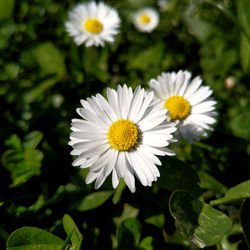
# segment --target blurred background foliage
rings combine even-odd
[[[0,147],[1,151],[0,186],[0,248],[4,249],[8,238],[8,250],[24,244],[19,238],[24,236],[31,241],[39,235],[41,244],[47,244],[47,249],[81,249],[81,240],[83,249],[185,249],[203,247],[207,249],[247,249],[250,235],[249,208],[250,187],[249,178],[250,130],[249,93],[250,69],[250,0],[203,0],[178,0],[144,1],[140,0],[104,1],[118,10],[122,21],[120,34],[116,36],[115,43],[101,48],[85,48],[84,45],[77,47],[65,31],[64,23],[67,19],[68,11],[79,1],[27,0],[0,0]],[[68,144],[71,119],[77,117],[75,109],[80,106],[79,100],[98,93],[105,95],[106,88],[125,83],[134,88],[139,84],[147,88],[147,82],[164,71],[177,71],[181,69],[190,71],[195,75],[201,75],[206,85],[210,85],[218,102],[218,121],[213,132],[208,139],[190,145],[184,142],[179,145],[171,145],[177,154],[171,159],[162,159],[161,178],[151,187],[144,187],[138,183],[136,194],[131,194],[122,181],[114,192],[109,178],[97,192],[92,185],[85,185],[86,170],[73,167]],[[132,24],[133,11],[145,6],[153,6],[160,12],[160,25],[151,33],[139,33]],[[11,232],[23,228],[10,236]]]

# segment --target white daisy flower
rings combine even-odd
[[[151,186],[152,181],[156,181],[160,174],[156,165],[161,165],[160,160],[154,155],[175,155],[174,152],[166,147],[173,138],[172,133],[176,131],[175,124],[166,121],[166,116],[167,110],[163,108],[163,102],[160,102],[156,105],[151,105],[154,101],[154,95],[152,91],[148,93],[139,86],[133,94],[132,88],[125,85],[122,86],[118,85],[117,91],[107,88],[107,101],[102,95],[98,94],[86,100],[81,100],[82,108],[78,108],[77,113],[84,119],[73,119],[72,124],[69,144],[73,147],[72,155],[76,155],[79,157],[71,165],[90,169],[85,182],[88,184],[96,180],[95,185],[96,190],[102,185],[108,175],[112,172],[112,184],[115,189],[119,183],[120,177],[124,179],[131,192],[135,192],[135,180],[134,176],[136,176],[144,186]]]
[[[158,12],[154,9],[150,7],[146,7],[142,9],[141,9],[134,14],[134,16],[133,21],[135,26],[138,30],[142,32],[146,32],[150,33],[151,32],[155,29],[159,22],[159,16]]]
[[[116,10],[110,7],[102,2],[96,4],[93,0],[92,2],[79,4],[74,7],[69,13],[69,20],[65,23],[66,29],[70,36],[74,37],[74,42],[79,45],[85,42],[86,47],[93,46],[104,46],[104,41],[112,43],[114,40],[114,35],[118,34],[119,32],[120,19]]]
[[[194,139],[199,141],[200,135],[207,137],[207,130],[214,130],[209,126],[217,121],[212,117],[218,114],[214,111],[216,102],[210,97],[213,93],[209,86],[201,86],[202,80],[200,77],[195,77],[191,82],[191,73],[187,71],[178,71],[180,72],[163,73],[156,78],[158,79],[151,79],[148,84],[155,94],[156,98],[165,101],[164,107],[170,112],[166,119],[176,123],[177,129],[175,135],[178,140],[182,137],[192,143]]]

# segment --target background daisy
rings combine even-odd
[[[65,23],[66,29],[70,36],[74,37],[74,42],[79,45],[85,42],[86,47],[93,46],[104,46],[104,42],[114,42],[114,35],[118,34],[119,32],[120,19],[116,10],[101,2],[100,3],[90,2],[88,3],[79,4],[73,8],[73,10],[69,12],[69,20]]]
[[[157,11],[153,8],[149,7],[147,7],[137,11],[134,15],[133,21],[135,26],[139,31],[144,32],[152,32],[157,26],[159,22],[159,15]]]
[[[163,73],[156,78],[158,79],[151,79],[148,84],[154,92],[156,97],[164,101],[165,101],[164,107],[169,110],[168,120],[175,122],[177,127],[175,134],[178,139],[182,137],[191,143],[195,140],[199,140],[200,135],[207,136],[206,130],[213,130],[210,125],[217,121],[212,117],[218,113],[214,112],[216,102],[210,97],[212,94],[212,90],[207,86],[201,86],[202,80],[199,76],[190,81],[191,77],[191,73],[187,71],[180,71],[177,73],[174,72],[170,73]]]
[[[86,100],[81,100],[82,108],[77,109],[77,113],[84,119],[72,119],[72,132],[70,136],[70,144],[73,148],[72,155],[76,155],[79,157],[73,162],[73,166],[80,166],[83,168],[90,168],[88,175],[86,179],[86,183],[90,183],[96,180],[95,184],[95,188],[99,188],[103,183],[108,175],[112,172],[112,183],[114,188],[116,188],[122,176],[132,193],[135,191],[135,180],[134,176],[136,176],[144,186],[151,186],[152,181],[156,181],[160,174],[156,166],[161,164],[159,159],[154,155],[174,155],[175,153],[166,147],[173,138],[172,134],[176,129],[173,123],[167,122],[165,118],[167,110],[162,107],[163,103],[161,102],[156,105],[152,105],[154,98],[153,92],[146,93],[145,90],[138,86],[134,93],[125,84],[123,87],[119,85],[116,92],[114,89],[107,88],[107,93],[108,101],[100,93]]]

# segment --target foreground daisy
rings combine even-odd
[[[139,31],[144,32],[151,32],[155,29],[159,22],[159,17],[158,12],[154,9],[150,7],[146,7],[146,8],[141,9],[135,13],[133,21],[135,26]]]
[[[93,46],[104,46],[104,42],[114,42],[114,37],[119,31],[120,19],[116,10],[112,8],[101,2],[100,3],[90,2],[88,3],[78,4],[73,10],[69,12],[69,20],[65,23],[66,29],[70,36],[74,37],[74,42],[79,45],[85,42],[86,47]]]
[[[187,71],[180,71],[177,73],[174,72],[170,73],[163,73],[156,78],[158,79],[151,79],[149,83],[150,88],[154,91],[156,97],[164,101],[165,102],[164,107],[170,112],[167,120],[170,120],[176,123],[177,129],[175,135],[179,141],[181,136],[182,137],[191,143],[195,140],[199,140],[200,135],[207,136],[206,130],[214,130],[209,126],[217,121],[213,117],[218,113],[214,112],[216,101],[209,97],[212,95],[212,90],[207,86],[201,86],[202,80],[199,76],[190,81],[191,77],[191,73]]]
[[[95,185],[96,190],[102,185],[108,175],[112,172],[112,182],[113,188],[116,188],[121,177],[124,179],[131,192],[135,192],[135,180],[134,176],[136,176],[144,186],[151,186],[152,181],[156,181],[160,174],[156,165],[161,165],[160,160],[154,155],[173,155],[176,153],[165,147],[174,139],[172,134],[176,129],[174,124],[166,121],[166,116],[167,110],[162,107],[164,103],[161,102],[153,106],[154,96],[153,92],[147,93],[139,86],[134,92],[125,85],[121,86],[119,85],[116,92],[114,89],[107,88],[107,93],[108,101],[100,93],[85,100],[81,100],[82,108],[78,108],[77,113],[84,119],[73,119],[69,144],[73,147],[72,155],[76,155],[79,157],[71,164],[74,166],[80,166],[83,168],[90,168],[86,181],[87,184],[96,180]]]

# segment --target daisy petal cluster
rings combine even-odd
[[[104,46],[104,43],[107,42],[112,43],[114,40],[114,35],[119,34],[120,19],[118,14],[116,10],[110,7],[102,2],[96,4],[93,0],[92,2],[79,4],[72,9],[69,13],[69,20],[65,24],[67,32],[68,30],[69,35],[73,37],[75,43],[78,45],[85,43],[86,47],[93,46]]]
[[[98,94],[85,100],[81,100],[82,107],[76,110],[82,119],[73,119],[69,144],[73,147],[72,155],[78,156],[72,166],[79,166],[82,168],[89,168],[89,172],[86,179],[86,184],[95,181],[95,188],[99,188],[108,176],[112,173],[112,183],[114,189],[118,186],[120,178],[124,179],[131,192],[135,192],[135,176],[145,186],[151,186],[153,181],[156,181],[160,174],[157,165],[162,165],[157,156],[174,155],[175,153],[166,147],[174,140],[173,134],[176,130],[175,124],[166,120],[167,109],[163,108],[164,103],[161,101],[155,101],[153,92],[147,92],[140,86],[133,92],[131,87],[118,85],[117,91],[109,88],[107,90],[107,101],[102,95]]]
[[[133,21],[135,26],[138,30],[142,32],[146,32],[151,33],[157,26],[159,22],[159,15],[157,11],[153,8],[149,7],[145,7],[137,11],[134,15]]]
[[[191,143],[195,140],[199,140],[200,136],[208,136],[206,131],[214,129],[210,126],[216,122],[214,117],[218,114],[214,111],[216,102],[211,96],[213,92],[208,86],[201,86],[203,80],[199,77],[196,77],[191,81],[191,73],[187,71],[178,71],[180,72],[163,73],[156,78],[158,79],[151,79],[148,84],[155,94],[157,98],[165,102],[164,107],[170,112],[166,119],[175,123],[177,128],[175,135],[177,139],[183,138],[187,140]]]

